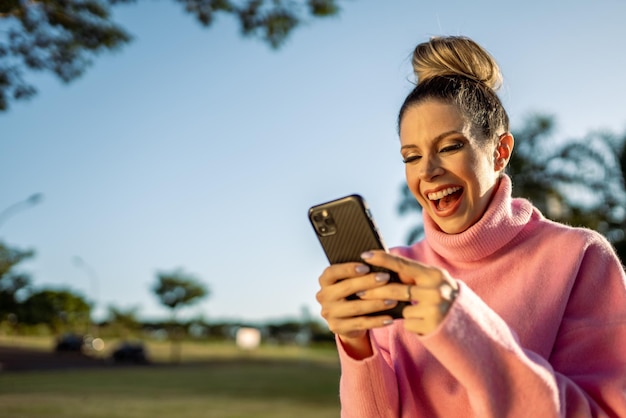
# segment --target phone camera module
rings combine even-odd
[[[322,210],[324,211],[317,212],[312,215],[312,219],[314,223],[316,231],[322,236],[326,236],[333,235],[336,231],[335,221],[327,210]]]

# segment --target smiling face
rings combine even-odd
[[[400,126],[401,152],[406,166],[406,179],[409,188],[420,204],[442,231],[451,234],[463,232],[479,220],[485,211],[496,185],[501,172],[508,161],[513,145],[513,137],[508,133],[500,136],[499,143],[475,137],[470,125],[462,116],[456,106],[436,100],[427,100],[413,105],[403,114]]]

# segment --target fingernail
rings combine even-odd
[[[397,302],[394,300],[384,300],[384,304],[387,306],[393,305]]]
[[[390,279],[390,275],[387,273],[377,273],[375,276],[375,281],[381,283],[386,282]]]
[[[387,326],[393,324],[393,319],[388,319],[383,321],[383,325]]]
[[[373,257],[373,253],[369,251],[361,253],[361,258],[364,259],[368,259]]]
[[[362,274],[366,273],[370,271],[369,267],[366,265],[358,265],[355,269],[357,273]]]
[[[361,297],[365,295],[365,291],[360,291],[356,293],[356,296]]]

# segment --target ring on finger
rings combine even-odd
[[[412,285],[408,285],[407,288],[407,297],[408,301],[411,301],[412,299],[411,293]]]
[[[442,299],[450,304],[454,301],[458,293],[458,289],[453,288],[451,284],[447,282],[443,282],[439,287],[439,292]]]

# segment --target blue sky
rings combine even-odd
[[[402,245],[412,220],[396,214],[403,174],[395,125],[398,108],[411,87],[410,53],[415,44],[440,34],[468,35],[486,47],[502,66],[505,82],[500,92],[515,129],[533,111],[555,115],[559,126],[555,139],[581,137],[592,130],[626,131],[626,56],[624,52],[626,4],[623,0],[504,3],[493,1],[346,1],[339,17],[314,22],[296,30],[278,52],[254,38],[242,38],[233,19],[223,16],[210,29],[202,28],[173,1],[162,0],[117,7],[115,17],[135,37],[133,42],[118,52],[102,55],[84,76],[67,87],[46,74],[35,78],[40,95],[0,115],[0,210],[40,192],[44,201],[7,218],[0,227],[0,239],[13,246],[35,249],[36,257],[23,265],[37,287],[69,287],[97,302],[97,314],[102,317],[108,304],[125,309],[137,307],[142,318],[164,317],[167,313],[150,292],[158,271],[180,268],[207,283],[213,294],[202,303],[181,312],[184,316],[261,321],[300,316],[304,308],[317,317],[317,278],[327,263],[305,215],[311,205],[354,192],[365,195],[388,246]],[[81,267],[73,261],[77,256],[85,262]]]

